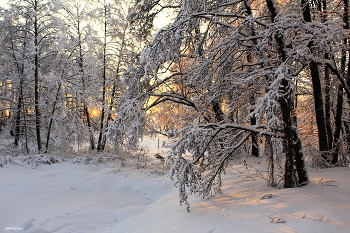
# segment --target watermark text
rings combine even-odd
[[[20,231],[25,229],[22,227],[6,227],[5,226],[4,231]]]

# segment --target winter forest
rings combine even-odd
[[[161,0],[10,0],[1,2],[0,13],[0,170],[9,165],[14,175],[19,168],[37,167],[70,162],[65,169],[73,163],[94,165],[113,164],[114,173],[121,172],[124,178],[136,172],[147,181],[148,175],[163,174],[170,186],[159,191],[167,193],[176,188],[171,200],[182,205],[180,212],[184,214],[192,213],[193,204],[211,197],[244,189],[246,183],[261,181],[256,185],[249,185],[265,191],[257,198],[260,203],[280,196],[274,193],[284,189],[286,197],[299,194],[305,188],[328,195],[325,189],[311,188],[318,182],[325,188],[341,188],[334,180],[317,174],[317,181],[312,180],[309,173],[324,171],[329,176],[334,175],[346,182],[343,195],[348,197],[350,193],[349,175],[350,127],[350,29],[349,0]],[[49,226],[31,220],[23,225],[0,221],[0,231],[14,227],[31,232],[54,232]],[[158,150],[160,137],[164,138],[163,145],[167,152],[159,153],[145,149],[141,142],[158,138]],[[110,228],[108,232],[162,232],[151,227],[137,230],[130,228],[131,218],[120,223],[125,228]],[[306,223],[304,231],[296,228],[276,228],[259,232],[321,232]],[[348,232],[350,226],[329,221],[334,228],[324,228],[326,232]],[[267,223],[283,223],[272,226],[285,227],[289,221],[266,213]],[[226,175],[236,171],[245,181],[236,185]],[[60,228],[63,232],[91,232],[76,225],[76,229]],[[227,232],[223,224],[220,229],[197,230],[201,232]],[[350,206],[346,204],[338,215],[349,216]],[[103,232],[98,228],[88,228],[93,232]],[[247,232],[242,225],[236,232]],[[318,222],[327,221],[322,218],[313,216]],[[139,213],[135,207],[130,213]],[[158,190],[153,182],[152,190]]]

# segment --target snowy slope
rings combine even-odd
[[[179,205],[177,191],[167,177],[154,174],[147,170],[133,170],[106,165],[93,166],[64,163],[51,165],[40,165],[34,168],[9,165],[0,168],[0,232],[7,232],[11,229],[17,232],[31,232],[35,233],[52,232],[66,233],[75,232],[103,232],[107,233],[118,232],[178,232],[185,233],[201,232],[205,233],[234,232],[303,232],[307,233],[350,232],[350,168],[334,168],[310,173],[311,184],[301,188],[280,190],[266,186],[265,181],[260,179],[253,180],[248,177],[240,175],[235,169],[245,170],[241,164],[235,165],[224,177],[223,193],[209,199],[198,199],[191,197],[191,211],[187,212],[185,207]],[[280,217],[279,224],[276,218],[271,224],[271,217]]]

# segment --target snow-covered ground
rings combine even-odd
[[[18,165],[6,165],[0,168],[0,232],[30,232],[34,233],[53,232],[65,233],[76,232],[124,232],[160,233],[169,232],[193,233],[246,232],[302,232],[309,233],[350,232],[350,168],[334,168],[310,172],[311,183],[305,187],[280,190],[266,186],[265,181],[260,179],[253,180],[237,171],[246,172],[244,166],[237,162],[224,177],[223,193],[209,199],[190,198],[191,211],[187,212],[185,207],[179,205],[177,191],[167,177],[155,174],[148,170],[123,168],[112,165],[80,165],[68,163],[22,167]],[[257,165],[255,160],[251,160],[252,165]],[[270,218],[276,217],[272,223]]]

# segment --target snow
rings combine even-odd
[[[66,162],[61,164],[30,166],[6,165],[0,168],[0,232],[31,232],[35,233],[54,232],[60,233],[81,232],[101,232],[105,233],[130,232],[178,232],[185,233],[201,232],[205,233],[234,232],[303,232],[307,233],[350,232],[350,201],[350,168],[335,168],[310,171],[310,185],[292,189],[279,189],[268,187],[264,181],[248,174],[243,164],[236,162],[223,178],[223,193],[209,199],[198,199],[194,196],[189,199],[191,206],[189,213],[185,207],[179,205],[177,190],[166,176],[155,174],[151,170],[124,168],[113,164],[99,165],[80,165]],[[263,158],[258,165],[257,159],[247,159],[252,166],[263,166]]]

